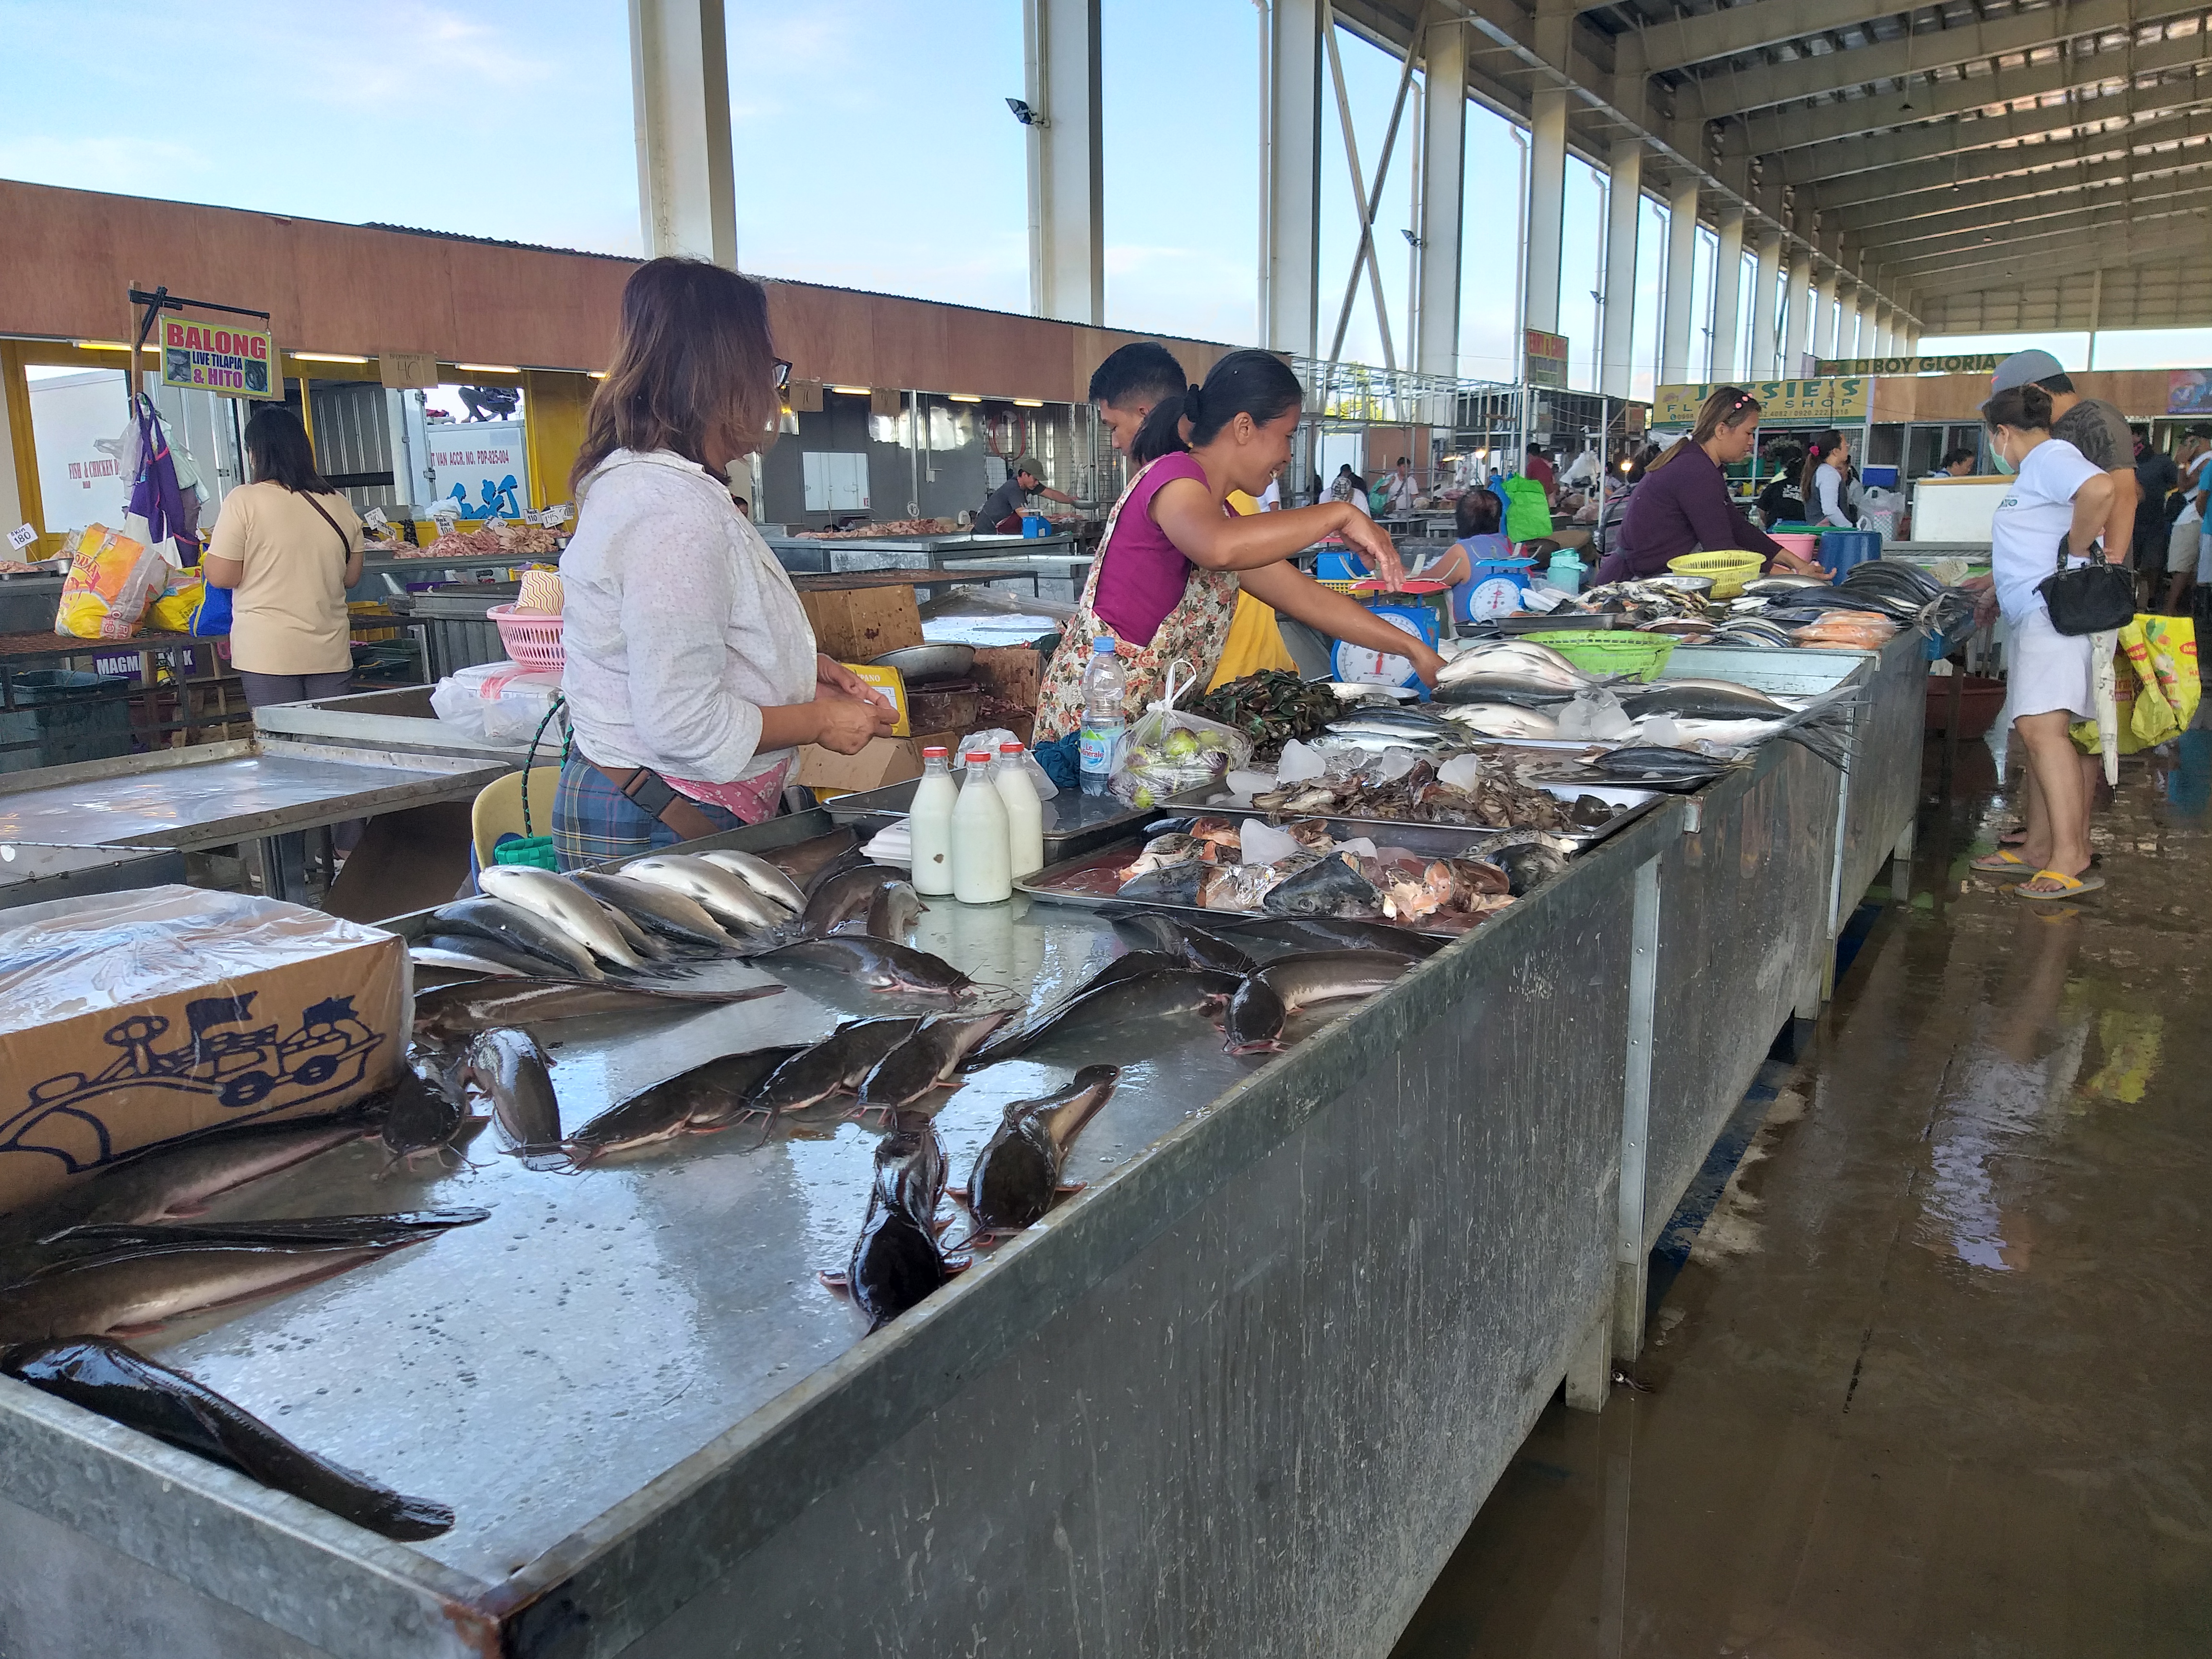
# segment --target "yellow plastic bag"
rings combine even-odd
[[[58,609],[56,632],[88,640],[128,638],[137,631],[150,601],[161,589],[171,568],[159,552],[137,541],[95,524],[86,527],[79,538]]]
[[[194,631],[194,621],[205,592],[200,571],[178,569],[171,571],[160,595],[149,605],[145,618],[149,629],[188,635]]]
[[[2140,614],[2118,633],[2116,653],[2116,705],[2119,725],[2118,751],[2124,755],[2136,753],[2166,742],[2188,728],[2197,712],[2202,696],[2193,619]],[[2095,721],[2075,721],[2069,730],[2077,748],[2087,755],[2101,752]]]

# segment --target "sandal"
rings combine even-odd
[[[2025,845],[2027,840],[2027,833],[2025,828],[2015,828],[2001,832],[1996,838],[1996,843],[2001,848],[2015,848]]]
[[[1969,868],[1978,872],[2002,873],[2015,870],[2032,871],[2029,862],[2010,851],[2002,849],[1972,860]]]
[[[2047,890],[2034,890],[2027,882],[2015,885],[2009,890],[2014,896],[2034,902],[2072,899],[2102,889],[2106,884],[2105,878],[2093,872],[2077,878],[2057,870],[2037,871],[2029,882],[2053,881],[2061,884],[2057,889]]]

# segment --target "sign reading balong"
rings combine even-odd
[[[161,325],[161,384],[165,386],[202,390],[234,397],[272,398],[283,396],[281,370],[270,331],[171,318],[164,318]]]
[[[1761,421],[1863,421],[1868,414],[1871,380],[1864,377],[1845,376],[1803,380],[1739,383],[1761,404]],[[1655,427],[1693,427],[1702,404],[1721,382],[1658,386],[1655,392],[1650,423]]]
[[[1844,360],[1819,360],[1814,366],[1821,376],[1901,375],[1948,374],[1992,374],[2008,353],[1981,353],[1962,355],[1857,358]]]

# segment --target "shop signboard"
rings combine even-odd
[[[1871,380],[1867,377],[1852,375],[1741,384],[1761,405],[1760,420],[1770,422],[1863,422],[1869,413]],[[1701,405],[1719,383],[1698,383],[1656,387],[1650,419],[1654,427],[1693,427]]]
[[[270,331],[165,316],[160,325],[161,379],[163,386],[251,398],[276,398],[283,396],[283,375]]]
[[[1534,329],[1524,330],[1524,356],[1527,384],[1536,386],[1565,389],[1568,382],[1569,337]]]
[[[2171,369],[2169,375],[2166,411],[2169,415],[2212,415],[2212,368]]]
[[[426,427],[430,465],[434,474],[432,505],[451,507],[460,519],[518,518],[526,502],[529,487],[523,421],[435,422]]]
[[[1974,374],[1992,374],[2008,352],[1935,356],[1912,356],[1819,361],[1815,367],[1819,376],[1850,376]]]

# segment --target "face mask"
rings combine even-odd
[[[2002,475],[2012,476],[2017,472],[2014,465],[2002,451],[1992,445],[1992,456],[1998,470]]]

